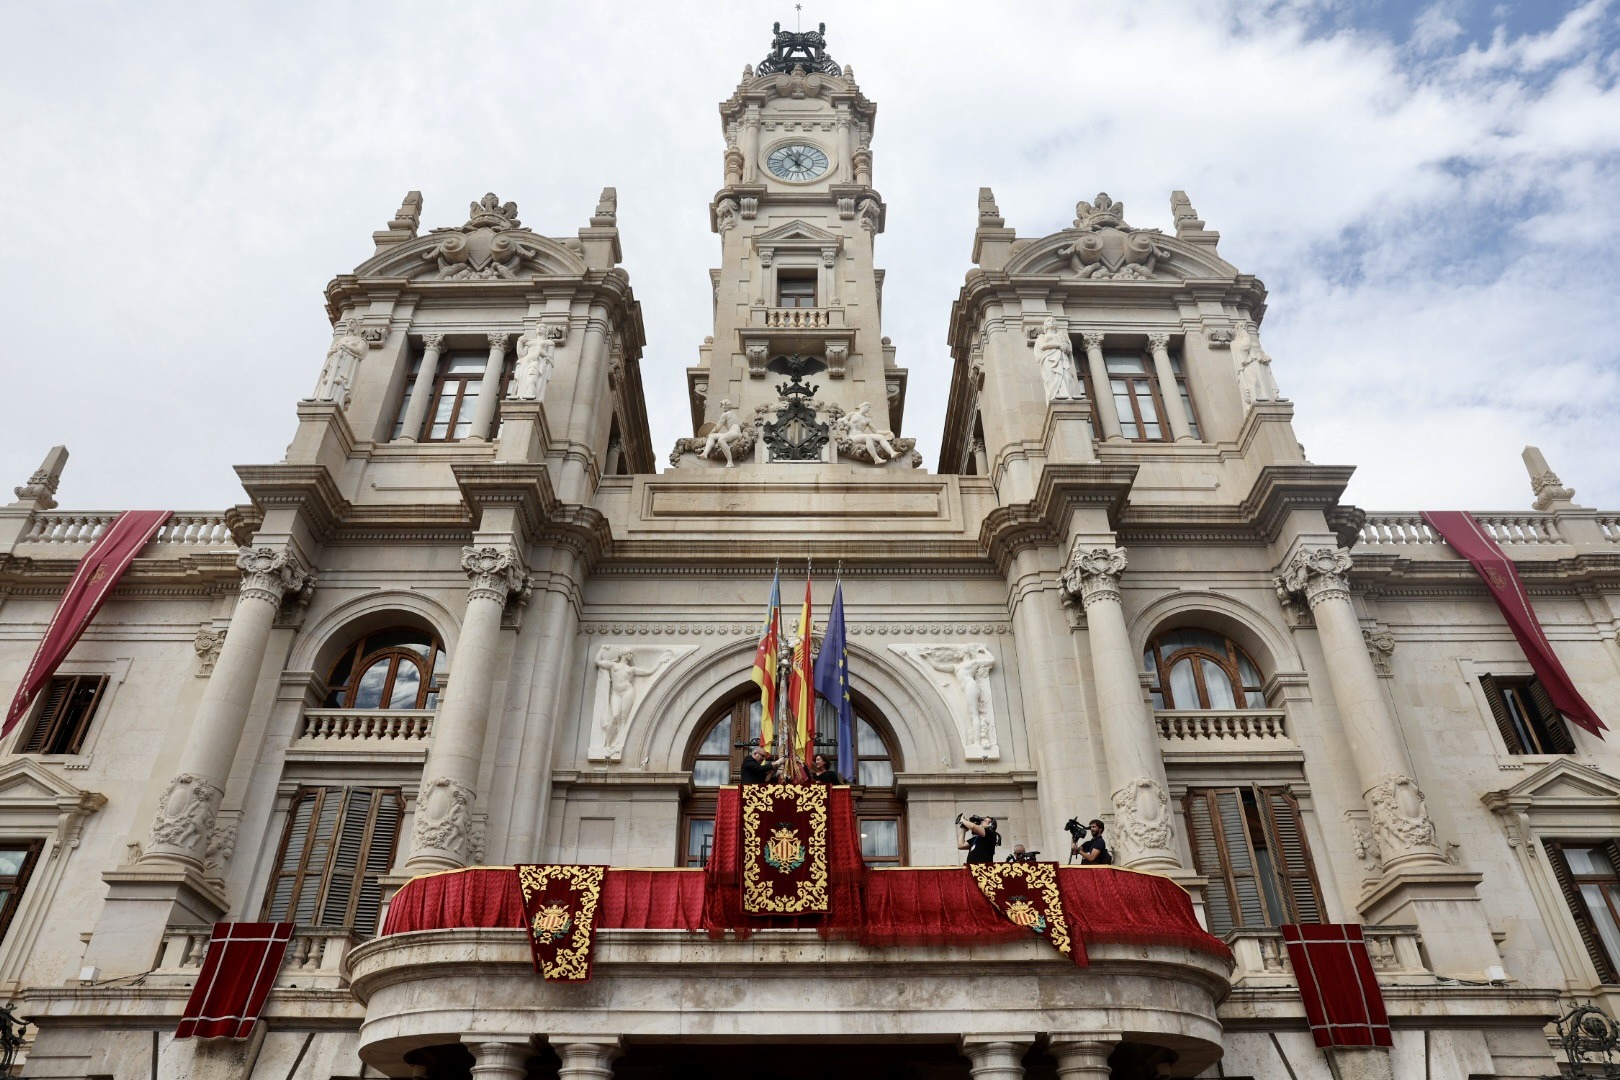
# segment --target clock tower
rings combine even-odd
[[[870,467],[910,468],[916,462],[911,440],[899,438],[907,378],[881,328],[882,272],[874,267],[874,238],[883,231],[886,207],[872,183],[875,105],[863,95],[849,67],[839,65],[827,52],[824,31],[789,32],[776,25],[770,53],[756,66],[746,67],[736,91],[719,106],[725,140],[724,183],[710,204],[711,227],[721,238],[721,267],[713,270],[714,332],[700,347],[700,364],[688,370],[689,399],[696,438],[679,440],[670,462],[681,469],[844,461]]]

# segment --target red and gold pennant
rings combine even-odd
[[[742,905],[746,913],[791,915],[827,912],[829,905],[828,864],[828,788],[822,785],[748,785],[741,787]]]
[[[597,914],[607,867],[598,865],[520,864],[516,868],[523,901],[525,924],[529,934],[536,970],[548,981],[589,981],[593,959]]]
[[[1057,864],[1048,862],[968,864],[968,868],[981,892],[1004,918],[1046,938],[1064,956],[1073,956],[1073,948],[1057,883]]]

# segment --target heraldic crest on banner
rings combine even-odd
[[[523,864],[516,867],[536,970],[548,981],[589,981],[593,957],[597,914],[607,867],[546,864]]]
[[[828,866],[828,790],[825,786],[749,785],[741,788],[742,896],[743,910],[749,913],[791,915],[827,912],[829,905]]]
[[[997,911],[1014,924],[1028,928],[1036,935],[1045,937],[1064,956],[1073,956],[1072,945],[1057,882],[1057,864],[1045,862],[1029,863],[969,864],[975,883]]]

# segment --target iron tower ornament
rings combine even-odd
[[[818,420],[816,404],[812,399],[820,387],[805,384],[804,378],[826,370],[826,364],[818,358],[796,355],[790,356],[776,356],[766,366],[769,371],[788,376],[789,382],[776,385],[776,390],[783,403],[774,419],[765,423],[763,437],[773,461],[820,461],[830,435],[830,424]]]

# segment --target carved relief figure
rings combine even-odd
[[[898,457],[898,452],[890,441],[894,436],[893,432],[876,428],[870,417],[870,402],[863,402],[852,412],[845,417],[843,422],[847,429],[851,443],[865,449],[872,463],[879,463]],[[879,454],[879,447],[884,452]]]
[[[1160,850],[1168,850],[1173,836],[1173,829],[1168,795],[1159,783],[1144,777],[1139,777],[1113,793],[1112,798],[1116,813],[1116,832],[1123,835],[1137,852],[1144,853]]]
[[[1040,366],[1043,387],[1048,401],[1072,400],[1080,396],[1075,392],[1074,359],[1071,339],[1067,331],[1059,327],[1054,317],[1047,317],[1032,347]]]
[[[1271,371],[1272,359],[1261,346],[1257,328],[1252,321],[1245,321],[1234,330],[1230,347],[1245,405],[1251,405],[1256,402],[1279,400],[1280,393]]]
[[[420,790],[414,833],[415,849],[436,849],[450,853],[463,863],[467,859],[472,831],[472,806],[476,795],[467,785],[451,777],[440,777],[424,784]]]
[[[737,417],[735,404],[724,398],[720,404],[721,410],[712,430],[707,434],[699,456],[708,459],[716,448],[720,449],[726,462],[725,468],[734,468],[732,446],[742,434],[742,429]]]
[[[605,714],[597,717],[599,745],[605,748],[616,749],[622,745],[623,736],[637,700],[636,679],[653,676],[674,660],[674,652],[666,649],[652,667],[637,667],[635,650],[614,645],[603,645],[599,651],[595,663],[596,667],[602,670],[607,684],[607,698]]]
[[[150,831],[151,842],[183,849],[201,859],[206,839],[213,829],[221,791],[200,775],[186,773],[175,776],[154,816]]]
[[[566,330],[557,326],[530,326],[518,340],[513,399],[542,401],[554,368],[557,344]]]
[[[990,701],[989,675],[995,663],[993,654],[982,643],[962,646],[923,646],[915,653],[922,662],[935,671],[950,676],[961,710],[956,718],[965,755],[971,759],[985,759],[999,756],[998,743]]]
[[[351,320],[340,325],[328,354],[312,398],[318,401],[336,401],[345,411],[349,407],[353,381],[358,364],[369,348],[369,344],[359,332],[357,324]]]

